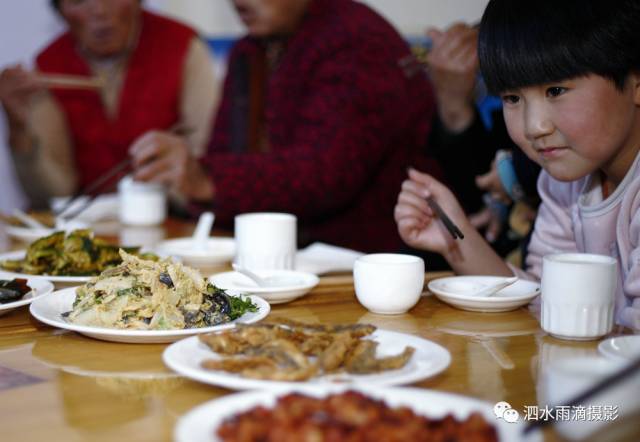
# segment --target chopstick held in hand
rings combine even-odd
[[[425,199],[436,216],[441,219],[447,229],[454,239],[463,239],[464,237],[463,233],[460,230],[451,220],[440,206],[431,195]]]

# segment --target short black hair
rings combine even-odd
[[[583,76],[593,73],[612,80],[618,89],[622,90],[628,75],[635,70],[640,70],[640,0],[490,0],[483,15],[479,31],[478,52],[481,71],[489,90],[495,94],[517,88],[560,81]]]

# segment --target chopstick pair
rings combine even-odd
[[[36,77],[37,81],[42,85],[51,88],[80,89],[102,89],[104,86],[104,81],[101,77],[92,76],[94,77],[63,74],[47,74],[39,73]]]
[[[463,239],[464,237],[463,233],[459,229],[446,214],[439,204],[435,200],[432,196],[428,196],[426,200],[429,206],[439,219],[440,218],[447,229],[453,238],[454,239]]]
[[[69,198],[61,208],[53,212],[55,217],[60,216],[66,211],[79,199],[84,196],[88,196],[86,200],[78,209],[69,214],[67,214],[62,218],[69,219],[74,218],[87,208],[96,196],[96,191],[111,180],[117,175],[129,170],[133,164],[132,159],[129,157],[118,163],[102,175],[88,185],[80,189]],[[187,126],[180,122],[169,127],[168,131],[177,135],[185,136],[193,132],[194,129]]]
[[[630,376],[639,370],[640,370],[640,357],[637,357],[623,368],[607,376],[594,385],[575,397],[563,406],[570,407],[581,405],[588,399],[589,399],[603,391],[614,386]],[[548,419],[546,420],[535,420],[528,424],[523,430],[523,434],[527,434],[534,430],[555,422],[555,420]],[[555,412],[555,407],[553,409]]]

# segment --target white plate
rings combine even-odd
[[[130,330],[79,325],[67,322],[62,316],[63,313],[71,310],[75,295],[76,288],[66,288],[35,299],[30,308],[31,314],[40,321],[54,327],[70,330],[98,339],[115,342],[138,343],[164,343],[173,342],[179,339],[197,334],[221,330],[234,327],[234,323],[251,323],[256,322],[266,317],[270,310],[269,304],[258,296],[250,296],[251,300],[258,306],[258,312],[253,313],[249,312],[234,321],[228,323],[210,327],[170,330]]]
[[[209,238],[204,249],[200,250],[193,247],[191,237],[182,238],[167,240],[160,243],[158,249],[165,254],[178,257],[187,265],[216,265],[228,263],[232,260],[235,254],[236,246],[234,238]]]
[[[349,383],[370,386],[390,386],[414,383],[433,376],[445,370],[450,364],[451,356],[448,350],[433,342],[419,337],[401,333],[378,329],[370,337],[379,342],[377,353],[379,357],[395,355],[401,353],[407,345],[415,348],[414,354],[405,366],[400,369],[365,375],[342,373],[312,378],[305,383],[318,384]],[[201,368],[202,361],[209,359],[219,359],[220,356],[199,340],[197,336],[171,344],[163,353],[163,360],[170,368],[186,377],[205,383],[232,389],[259,389],[288,387],[301,384],[301,382],[286,382],[246,378],[234,373]]]
[[[43,275],[36,275],[19,273],[8,271],[0,267],[0,275],[4,280],[8,277],[12,279],[15,278],[35,278],[44,279],[51,282],[58,283],[77,283],[79,284],[88,282],[91,278],[91,276],[65,276]],[[0,261],[11,260],[24,259],[26,254],[26,250],[17,251],[11,252],[0,255]]]
[[[607,339],[601,342],[598,346],[598,351],[604,356],[612,359],[629,361],[640,356],[640,335],[630,335],[628,336],[619,336]]]
[[[29,304],[37,297],[45,295],[52,292],[54,288],[52,283],[42,279],[34,278],[28,278],[27,284],[32,290],[23,296],[20,300],[8,303],[0,304],[0,315],[5,314],[14,309]],[[0,276],[0,279],[7,279],[5,278]]]
[[[276,304],[288,302],[303,296],[316,286],[319,282],[319,278],[315,274],[296,271],[282,270],[273,270],[271,271],[257,271],[256,274],[273,283],[273,286],[265,287],[259,287],[249,278],[237,272],[227,272],[214,275],[209,278],[213,284],[232,293],[246,293],[257,294],[266,300],[271,304]]]
[[[479,412],[488,423],[496,427],[499,440],[512,442],[523,441],[521,434],[524,426],[521,420],[513,425],[495,417],[492,404],[473,398],[447,393],[415,388],[378,388],[334,386],[324,385],[320,386],[307,386],[275,391],[248,391],[225,396],[205,403],[193,409],[179,419],[174,430],[174,439],[179,442],[219,442],[216,432],[218,427],[226,419],[259,405],[273,407],[278,397],[296,391],[307,395],[321,398],[333,393],[339,393],[348,389],[357,391],[374,399],[383,400],[391,407],[406,406],[418,414],[436,419],[451,414],[458,420],[465,419],[473,412]],[[527,442],[538,442],[543,439],[538,432],[527,437]]]
[[[6,229],[7,234],[11,237],[26,243],[30,243],[35,241],[43,237],[53,234],[56,231],[53,229],[39,229],[33,228],[8,225]]]
[[[522,279],[490,296],[475,297],[471,294],[488,286],[501,282],[505,277],[485,276],[455,276],[436,279],[429,282],[428,289],[444,302],[463,310],[482,312],[502,312],[514,310],[521,306],[526,305],[534,298],[540,294],[540,287],[538,283]]]

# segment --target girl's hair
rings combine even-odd
[[[640,0],[491,0],[483,14],[479,34],[478,51],[481,71],[489,90],[495,94],[517,88],[560,81],[593,73],[612,80],[618,89],[622,90],[628,74],[635,70],[640,70]]]

